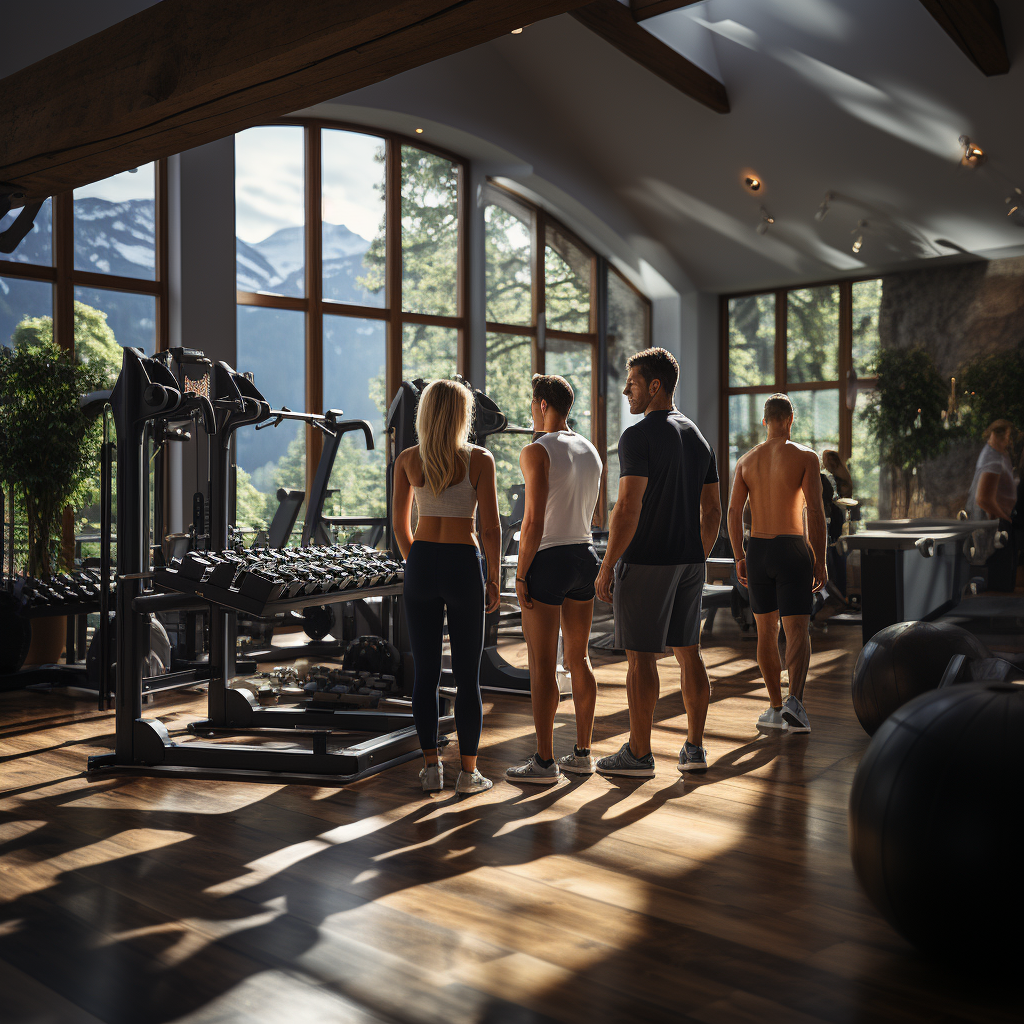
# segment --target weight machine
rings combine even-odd
[[[181,569],[151,569],[147,515],[147,437],[155,422],[197,413],[210,442],[209,548],[229,554],[230,439],[234,429],[267,421],[275,415],[252,381],[221,362],[210,366],[208,394],[194,385],[187,390],[164,362],[131,348],[124,350],[122,370],[111,398],[117,437],[117,639],[115,751],[88,759],[90,772],[132,769],[158,774],[195,773],[232,777],[266,775],[347,782],[417,757],[420,747],[410,714],[358,710],[310,711],[304,708],[261,708],[251,692],[226,686],[235,669],[236,614],[239,609],[261,617],[303,608],[378,595],[393,598],[400,592],[399,584],[287,596],[284,582],[256,569],[232,569],[227,558],[219,559],[212,572],[196,580]],[[174,742],[161,722],[142,718],[142,663],[148,649],[148,614],[157,611],[206,611],[210,616],[209,719],[196,725],[194,731],[286,729],[292,737],[306,731],[312,738],[312,749],[277,749],[256,745],[222,745],[198,741]],[[329,752],[328,734],[339,731],[384,733]],[[455,728],[452,715],[443,716],[439,728],[443,734]],[[148,581],[177,592],[144,588]]]

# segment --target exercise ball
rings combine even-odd
[[[1020,867],[1021,818],[1024,799],[1024,687],[1009,683],[976,683],[931,691],[910,701],[889,717],[875,734],[854,776],[849,809],[849,840],[854,869],[867,895],[890,924],[905,938],[930,956],[994,965],[1024,956],[1024,874]]]
[[[990,657],[989,651],[971,633],[951,623],[911,621],[891,625],[879,631],[862,649],[853,672],[852,695],[854,710],[862,726],[869,735],[873,735],[882,723],[898,708],[920,694],[937,688],[950,659],[958,653],[973,658]]]

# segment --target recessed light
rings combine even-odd
[[[511,34],[516,35],[522,34],[523,30],[523,28],[519,27],[521,28],[516,28],[512,30],[511,29]]]
[[[416,134],[422,134],[425,130],[421,128],[416,128],[415,131]]]
[[[958,140],[964,151],[961,161],[962,166],[977,167],[984,163],[986,159],[986,155],[979,145],[972,142],[968,136],[962,135]]]

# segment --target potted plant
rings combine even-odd
[[[899,510],[899,517],[907,517],[916,488],[917,468],[924,462],[943,454],[955,438],[956,431],[948,428],[944,420],[947,402],[947,389],[931,356],[920,349],[883,349],[879,354],[876,370],[878,381],[872,400],[862,415],[877,440],[881,465],[889,468],[893,511]]]
[[[0,483],[10,495],[16,495],[26,517],[28,538],[26,567],[28,575],[44,579],[69,566],[71,553],[62,549],[63,511],[83,501],[99,455],[99,436],[96,424],[79,409],[81,395],[109,386],[108,369],[99,362],[84,363],[35,331],[15,332],[11,348],[0,349]],[[63,616],[46,631],[52,634],[56,655],[39,654],[39,661],[56,661],[60,654],[59,644],[63,639]]]

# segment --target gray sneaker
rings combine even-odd
[[[557,759],[557,764],[563,772],[586,775],[593,774],[595,770],[596,760],[591,754],[578,754],[575,746],[572,752]]]
[[[680,773],[693,772],[699,774],[704,773],[708,770],[706,749],[702,747],[691,744],[687,740],[680,752],[677,768]]]
[[[627,740],[617,753],[598,760],[596,766],[597,772],[609,775],[636,777],[653,777],[655,773],[655,762],[651,752],[639,759],[633,756]]]
[[[419,773],[423,791],[428,793],[441,791],[443,788],[443,766],[440,761],[435,764],[425,766]]]
[[[512,781],[544,785],[549,785],[559,782],[561,775],[559,764],[554,762],[546,768],[538,762],[536,755],[532,755],[524,764],[508,768],[505,772],[506,778]]]
[[[790,694],[783,703],[782,715],[786,721],[789,731],[796,732],[810,732],[811,729],[808,716],[800,700]]]
[[[482,775],[478,769],[474,769],[472,772],[460,771],[455,788],[457,794],[467,795],[482,792],[488,790],[493,786],[493,782]]]
[[[788,729],[788,725],[783,715],[782,711],[769,707],[766,711],[759,716],[756,724],[759,729],[777,729],[784,730]]]

